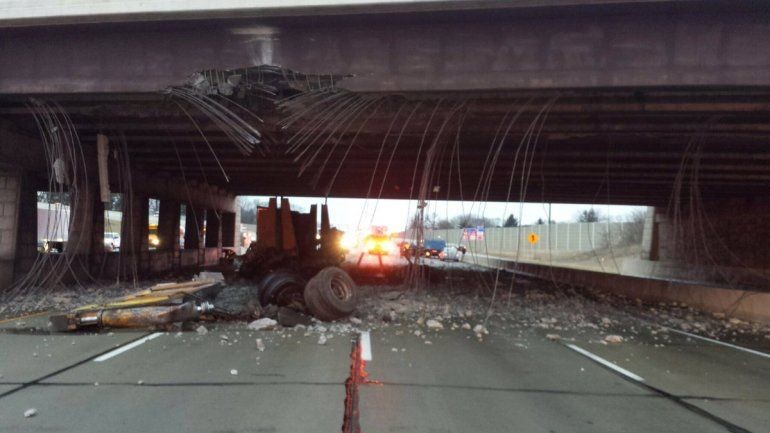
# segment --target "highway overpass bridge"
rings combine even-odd
[[[661,0],[368,1],[364,0],[0,0],[0,431],[134,431],[405,432],[765,432],[770,424],[770,292],[770,118],[770,16],[764,2]],[[486,239],[469,242],[466,263],[449,265],[460,272],[472,262],[508,273],[490,271],[486,295],[475,270],[441,282],[440,290],[374,293],[347,322],[268,330],[238,321],[247,315],[270,313],[243,304],[238,319],[157,332],[143,329],[62,334],[51,330],[47,306],[94,301],[153,276],[185,275],[218,261],[223,249],[238,243],[239,194],[625,204],[648,205],[639,244],[619,261],[612,248],[582,250],[582,239],[596,240],[598,223],[488,230]],[[62,254],[38,253],[35,224],[39,191],[55,201],[68,195],[69,234]],[[105,208],[122,209],[120,252],[105,252],[105,232],[112,232]],[[222,290],[246,303],[258,284],[239,281]],[[523,256],[502,249],[538,233],[542,242]],[[159,207],[156,249],[149,245],[149,204]],[[576,235],[579,253],[554,257],[553,240],[569,245]],[[184,208],[184,243],[178,238]],[[123,194],[119,207],[108,192]],[[593,271],[575,264],[593,260]],[[35,315],[7,317],[31,309]]]
[[[34,191],[49,189],[57,158],[80,175],[69,184],[82,193],[72,206],[86,225],[73,227],[71,255],[102,257],[97,174],[97,136],[102,135],[112,150],[108,173],[112,192],[130,193],[137,234],[145,230],[147,198],[161,199],[160,235],[169,249],[162,260],[146,260],[145,271],[168,269],[174,263],[201,263],[216,259],[216,248],[236,243],[237,194],[565,202],[656,206],[647,259],[743,268],[765,276],[770,265],[767,228],[770,157],[770,18],[764,7],[736,2],[597,0],[522,0],[518,1],[390,2],[224,2],[214,8],[206,3],[130,2],[50,3],[32,10],[23,2],[4,2],[0,28],[0,162],[6,173],[2,249],[6,281],[27,269],[36,256],[33,239],[23,224],[33,210]],[[222,236],[188,240],[181,253],[173,239],[180,202],[198,211],[193,221],[210,214]],[[126,251],[146,252],[146,236],[138,235],[124,245]]]

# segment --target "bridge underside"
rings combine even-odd
[[[183,179],[209,183],[234,194],[404,198],[418,198],[421,183],[427,184],[430,198],[480,200],[667,205],[674,194],[698,186],[701,201],[720,201],[763,196],[770,184],[770,153],[767,148],[770,119],[770,88],[743,88],[642,89],[638,88],[501,92],[435,92],[343,94],[336,99],[280,109],[263,100],[249,102],[251,110],[263,119],[253,123],[262,135],[262,149],[244,155],[221,127],[196,109],[160,94],[113,94],[45,95],[46,100],[56,102],[70,117],[87,154],[94,154],[97,132],[125,143],[133,170],[162,179]],[[0,98],[0,116],[16,131],[34,138],[39,134],[25,96]],[[17,161],[45,174],[42,158]],[[8,149],[11,157],[25,154]]]
[[[704,267],[746,268],[763,279],[770,264],[770,249],[760,242],[768,237],[770,167],[770,26],[766,11],[724,3],[687,7],[690,2],[644,2],[631,6],[546,7],[462,12],[225,19],[220,20],[98,24],[0,29],[0,65],[0,98],[0,259],[17,275],[36,259],[35,235],[16,222],[34,218],[35,194],[51,185],[56,158],[82,160],[87,173],[72,211],[94,225],[69,237],[87,240],[69,252],[102,269],[104,229],[97,183],[97,135],[107,136],[112,150],[108,177],[112,192],[130,193],[130,227],[147,231],[147,199],[160,198],[161,249],[141,257],[146,272],[169,270],[173,264],[216,262],[218,248],[237,245],[237,195],[270,195],[654,205],[646,258]],[[72,146],[41,146],[42,135],[79,143],[76,157],[50,154],[50,148],[71,151]],[[196,211],[186,230],[185,250],[179,253],[179,204]],[[70,125],[67,137],[38,121],[53,110]],[[147,253],[147,236],[140,234],[124,250]],[[214,237],[210,226],[203,242],[203,215],[221,233]]]
[[[168,21],[97,24],[0,28],[0,82],[0,118],[26,136],[40,135],[26,105],[30,96],[56,103],[70,116],[87,153],[93,153],[97,132],[125,142],[134,170],[162,178],[184,178],[209,183],[234,194],[275,194],[353,197],[474,199],[666,205],[671,197],[697,184],[701,201],[763,197],[770,180],[767,145],[770,111],[770,30],[765,9],[728,2],[659,2],[558,5],[530,2],[508,7],[400,13],[362,13],[316,16],[295,14]],[[162,93],[171,86],[181,86],[192,73],[209,70],[208,82],[236,68],[247,68],[243,80],[262,83],[269,71],[274,98],[306,96],[279,108],[264,94],[235,95],[225,103],[250,121],[262,134],[263,152],[241,153],[221,126],[193,106]],[[339,90],[335,98],[314,98],[309,90],[327,87]],[[24,162],[44,174],[43,158],[28,157]],[[263,119],[261,124],[239,109],[241,104]],[[24,155],[5,146],[12,160]],[[253,65],[281,65],[277,69]]]

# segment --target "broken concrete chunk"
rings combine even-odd
[[[477,334],[481,334],[488,335],[489,333],[486,327],[481,324],[474,325],[473,332]]]
[[[608,343],[615,344],[621,343],[624,341],[623,337],[622,337],[618,335],[608,335],[604,337],[604,341]]]
[[[263,352],[265,349],[265,345],[262,339],[261,338],[257,338],[256,341],[256,348],[261,352]]]
[[[261,318],[250,323],[247,327],[252,330],[271,330],[279,323],[275,320],[268,318]]]
[[[323,334],[322,333],[319,337],[317,344],[320,345],[325,345],[327,341],[327,337]]]
[[[426,320],[426,324],[429,329],[440,330],[444,328],[442,323],[440,321],[432,319]]]
[[[556,341],[560,339],[560,336],[557,334],[548,334],[547,333],[546,338],[551,341]]]
[[[466,330],[470,330],[471,329],[471,325],[467,322],[462,325],[462,328]]]
[[[287,327],[293,327],[299,325],[308,326],[312,324],[312,320],[310,317],[295,311],[289,308],[283,307],[279,307],[277,315],[277,322],[281,325]]]
[[[202,280],[211,280],[216,282],[220,282],[224,281],[224,275],[220,272],[214,272],[204,271],[193,277],[193,281]]]
[[[200,335],[206,335],[208,332],[207,328],[205,326],[201,325],[196,328],[196,332]]]
[[[231,369],[230,372],[231,375],[238,375],[238,370],[236,369]]]
[[[356,317],[350,317],[350,322],[356,325],[358,325],[362,324],[362,320]]]
[[[389,292],[384,292],[380,293],[380,297],[383,299],[388,300],[394,300],[398,299],[401,295],[402,293],[398,291],[387,291]]]
[[[33,417],[37,415],[38,412],[37,409],[33,408],[28,408],[24,413],[24,417],[27,418]]]

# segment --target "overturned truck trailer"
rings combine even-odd
[[[321,320],[329,321],[349,316],[356,307],[356,284],[345,271],[338,267],[346,257],[340,245],[343,232],[331,227],[327,205],[321,205],[321,229],[317,233],[317,207],[313,205],[308,213],[291,211],[289,200],[282,197],[280,209],[276,198],[271,198],[267,207],[260,207],[257,211],[257,240],[252,243],[244,255],[236,259],[238,270],[241,276],[259,281],[259,299],[262,306],[273,304],[309,313]]]

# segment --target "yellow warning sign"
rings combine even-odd
[[[530,244],[534,244],[533,245],[537,243],[539,239],[539,236],[535,233],[530,233],[528,236],[528,240]]]

